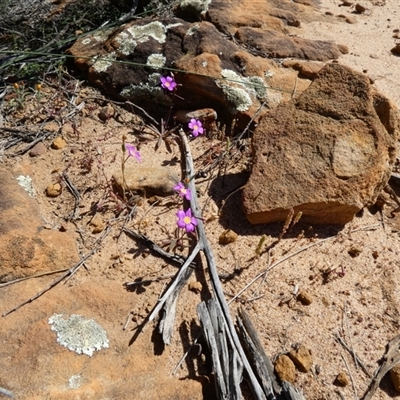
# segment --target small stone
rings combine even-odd
[[[345,372],[341,371],[337,376],[334,382],[334,385],[342,387],[349,385],[349,378],[347,374]]]
[[[356,24],[357,22],[358,21],[354,18],[350,17],[346,17],[345,21],[349,24]]]
[[[400,392],[400,364],[396,364],[390,371],[390,374],[391,380],[396,391]]]
[[[294,383],[296,379],[296,375],[295,366],[292,360],[286,355],[281,355],[276,359],[275,364],[275,371],[281,381],[286,381],[292,383]]]
[[[107,104],[104,108],[103,106],[99,113],[99,118],[104,122],[108,121],[110,119],[115,115],[115,111],[113,107],[109,104]]]
[[[55,197],[59,196],[62,192],[62,187],[59,183],[55,183],[48,186],[47,185],[46,191],[46,195],[49,197]]]
[[[100,233],[104,230],[105,224],[103,220],[99,214],[96,214],[92,219],[89,224],[93,227],[92,232],[94,234]]]
[[[47,150],[46,146],[42,143],[44,142],[38,142],[29,152],[29,156],[34,157],[36,157],[45,154]]]
[[[394,48],[391,49],[391,52],[395,54],[400,54],[400,43],[397,43]]]
[[[346,0],[342,0],[342,4],[340,5],[345,6],[349,7],[353,5],[353,2]]]
[[[125,165],[125,176],[126,190],[129,191],[144,193],[148,198],[155,195],[163,197],[176,194],[174,187],[180,180],[178,174],[176,174],[174,170],[164,167],[144,167],[134,164],[134,165]],[[121,171],[117,171],[113,176],[113,180],[117,190],[121,192],[124,180],[123,180]]]
[[[198,281],[193,282],[189,283],[188,287],[192,292],[197,293],[197,294],[201,292],[202,288],[203,288],[201,283]]]
[[[297,296],[297,300],[301,302],[304,305],[310,305],[314,300],[313,296],[307,292],[305,291],[301,291]]]
[[[237,240],[238,236],[235,232],[229,229],[227,230],[226,230],[220,235],[219,240],[219,244],[226,245],[234,242]]]
[[[312,367],[313,363],[313,359],[312,356],[311,351],[302,345],[297,349],[295,350],[291,350],[288,354],[288,355],[295,365],[300,372],[302,372],[306,373],[310,371]]]
[[[348,254],[352,257],[354,258],[360,255],[362,251],[363,250],[359,247],[355,245],[354,245],[348,250]]]
[[[56,138],[55,138],[51,146],[53,149],[58,150],[64,148],[66,145],[66,141],[60,136]]]
[[[367,9],[365,5],[358,3],[355,5],[355,9],[357,13],[364,13]]]

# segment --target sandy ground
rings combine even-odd
[[[224,167],[225,177],[218,176],[218,171],[197,183],[207,234],[216,257],[228,302],[256,277],[261,277],[230,305],[234,315],[238,306],[244,306],[250,314],[266,351],[272,358],[301,344],[311,351],[314,365],[308,373],[297,372],[296,384],[308,400],[349,399],[360,398],[372,380],[334,338],[340,336],[362,361],[370,376],[375,371],[389,341],[400,332],[400,276],[399,251],[400,216],[390,214],[398,206],[389,199],[382,212],[366,209],[344,227],[298,225],[274,245],[282,230],[282,223],[265,226],[251,226],[240,211],[240,192],[231,195],[221,210],[227,195],[246,182],[250,154],[235,152]],[[78,86],[79,95],[86,101],[85,107],[74,118],[79,135],[68,124],[64,124],[63,133],[68,145],[60,150],[49,149],[45,155],[35,158],[27,155],[3,159],[6,165],[29,165],[43,217],[56,230],[62,225],[80,235],[79,248],[83,255],[91,249],[99,235],[92,233],[90,208],[101,201],[105,206],[99,213],[101,220],[113,227],[113,233],[105,239],[101,250],[87,262],[88,270],[81,269],[67,285],[57,287],[41,298],[2,320],[0,330],[7,343],[1,360],[2,384],[19,394],[18,398],[45,398],[50,386],[56,393],[70,376],[62,371],[52,376],[52,364],[45,370],[11,362],[18,347],[22,361],[27,348],[35,358],[36,343],[44,347],[41,330],[29,335],[30,324],[39,324],[48,337],[48,345],[59,359],[65,349],[59,350],[46,321],[52,312],[70,313],[77,309],[91,316],[101,315],[107,325],[116,327],[110,333],[110,344],[119,343],[115,359],[122,364],[135,352],[138,362],[132,363],[130,373],[134,377],[136,367],[154,373],[144,365],[156,364],[152,325],[147,327],[132,346],[128,344],[157,301],[176,269],[161,259],[142,253],[144,248],[124,235],[117,239],[125,214],[115,221],[119,205],[109,194],[109,179],[118,167],[122,133],[133,143],[137,138],[134,127],[143,127],[141,122],[116,107],[118,117],[102,122],[98,117],[100,109],[108,102],[92,100],[101,95],[92,90],[83,90]],[[349,46],[350,52],[339,61],[361,71],[366,70],[381,91],[400,105],[400,59],[389,52],[394,45],[393,30],[400,27],[400,2],[386,0],[383,5],[371,3],[370,10],[364,14],[353,14],[353,8],[339,7],[339,2],[323,1],[321,6],[324,11],[352,16],[357,24],[349,24],[334,16],[326,18],[327,22],[311,22],[303,25],[302,37],[335,41]],[[165,371],[172,371],[192,340],[199,332],[196,309],[198,303],[209,296],[207,271],[199,267],[190,280],[201,293],[188,286],[182,291],[177,310],[176,333],[162,360]],[[143,200],[135,217],[128,224],[130,229],[139,229],[159,244],[175,230],[176,197],[161,200],[157,205]],[[56,178],[52,171],[62,171],[67,168],[70,178],[81,193],[80,218],[73,223],[64,221],[74,208],[74,197],[66,190],[52,201],[44,195],[45,188]],[[2,313],[48,284],[52,279],[42,278],[33,285],[26,283],[10,286],[1,290]],[[175,146],[171,155],[163,146],[154,153],[155,140],[150,140],[140,145],[144,165],[174,164],[179,173],[180,150]],[[196,170],[204,168],[217,148],[226,145],[215,137],[201,137],[191,142]],[[201,359],[188,358],[175,377],[168,377],[169,393],[173,393],[175,379],[197,380],[202,368]],[[386,377],[374,398],[384,400],[400,398]],[[125,290],[122,284],[139,278],[155,280],[130,293]],[[219,237],[226,228],[238,233],[237,241],[227,245],[219,244]],[[341,371],[353,380],[345,387],[338,387],[333,382]],[[295,299],[298,291],[306,291],[314,300],[307,306]],[[255,251],[262,235],[267,235],[264,249],[271,248],[255,258]],[[82,287],[89,292],[74,302],[75,294]],[[46,98],[51,99],[55,91],[43,85]],[[131,311],[132,315],[126,330],[121,329]],[[71,390],[62,398],[73,399],[75,395]],[[110,385],[118,385],[120,377],[114,376]],[[95,370],[97,374],[107,374],[107,370]],[[129,393],[114,398],[131,398]],[[89,159],[92,167],[84,170]],[[96,377],[87,375],[88,383]],[[198,392],[190,398],[201,398]],[[58,302],[64,296],[69,301]],[[108,301],[120,297],[123,301]],[[20,118],[17,113],[8,117]],[[100,311],[108,304],[107,312]],[[46,373],[46,383],[41,374]]]
[[[391,99],[400,107],[400,57],[392,54],[391,50],[400,40],[400,2],[396,0],[372,0],[359,2],[365,5],[367,9],[363,14],[356,13],[354,7],[343,6],[341,0],[320,0],[321,13],[332,13],[332,16],[327,16],[326,21],[311,22],[302,24],[303,29],[302,38],[317,39],[334,41],[349,46],[349,54],[340,57],[340,62],[360,72],[365,72],[374,82],[377,88],[384,94]],[[352,24],[346,23],[343,18],[338,16],[355,18],[356,23]],[[353,1],[354,5],[358,2]]]

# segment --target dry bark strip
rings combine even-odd
[[[375,393],[378,388],[381,381],[388,371],[389,372],[396,364],[400,363],[400,335],[396,335],[387,345],[387,349],[381,360],[381,365],[377,369],[371,382],[367,390],[363,396],[361,400],[369,400],[373,399]]]
[[[213,366],[215,378],[216,391],[219,399],[234,400],[241,399],[241,395],[240,384],[242,377],[243,366],[235,351],[227,340],[227,328],[222,311],[217,301],[211,299],[206,302],[203,302],[198,305],[197,310],[203,334],[208,344],[213,362]]]

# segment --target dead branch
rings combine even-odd
[[[365,393],[361,399],[364,400],[371,400],[379,386],[382,379],[394,366],[400,362],[400,355],[399,351],[400,345],[400,335],[397,335],[387,344],[385,353],[382,357],[381,361],[381,365],[376,370],[373,378],[368,388]]]
[[[2,283],[0,283],[0,288],[3,287],[11,285],[28,279],[31,279],[40,277],[54,274],[67,271],[69,269],[61,269],[59,270],[46,272],[30,276],[28,276],[10,281]]]
[[[207,263],[215,299],[218,303],[226,326],[226,335],[234,352],[236,351],[239,359],[243,365],[249,379],[250,386],[256,399],[267,399],[255,375],[245,354],[234,326],[228,305],[224,295],[221,283],[219,279],[216,263],[212,250],[207,238],[203,222],[201,218],[201,213],[196,191],[194,179],[190,179],[188,185],[193,197],[190,202],[193,215],[198,218],[197,232],[199,236],[199,240],[197,245],[204,253]],[[186,162],[186,173],[193,178],[196,175],[187,137],[181,129],[179,132],[182,145],[182,154],[184,154]]]
[[[10,391],[1,387],[0,388],[0,394],[2,394],[11,398],[15,398],[14,394]]]
[[[367,369],[365,365],[357,355],[346,343],[343,339],[343,338],[338,335],[335,335],[334,338],[337,342],[343,346],[352,356],[357,364],[358,364],[366,375],[370,378],[372,378],[372,376],[368,370]]]
[[[209,346],[211,353],[215,378],[216,390],[219,399],[233,400],[237,399],[241,399],[241,394],[240,385],[243,366],[238,357],[237,352],[232,349],[231,344],[227,339],[227,327],[225,323],[225,319],[217,300],[211,299],[206,302],[200,303],[197,308],[199,318],[203,334]]]
[[[239,314],[236,318],[240,336],[248,354],[254,366],[257,375],[262,384],[264,391],[268,398],[274,398],[274,393],[280,393],[281,388],[275,378],[274,372],[274,368],[271,361],[265,352],[263,347],[259,339],[256,331],[247,313],[244,308],[239,308]]]

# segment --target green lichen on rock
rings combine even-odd
[[[253,103],[249,94],[243,89],[224,84],[219,84],[227,100],[231,106],[233,112],[238,112],[236,111],[242,112],[247,111]]]
[[[117,36],[116,39],[120,46],[120,50],[122,54],[127,55],[132,54],[136,47],[138,43],[143,43],[147,42],[151,38],[152,38],[160,43],[165,43],[166,39],[166,33],[167,29],[161,22],[157,21],[153,21],[148,24],[144,25],[134,25],[128,28]]]
[[[79,315],[73,314],[68,318],[64,318],[63,314],[54,314],[49,318],[48,323],[53,326],[50,328],[57,333],[57,342],[68,349],[77,353],[92,356],[94,352],[109,347],[109,341],[105,330],[96,322],[94,320],[85,318]]]
[[[179,4],[179,7],[182,12],[186,14],[191,15],[194,17],[199,17],[204,14],[208,11],[208,6],[210,5],[211,1],[212,0],[181,0]]]
[[[105,57],[94,57],[92,61],[93,63],[92,67],[93,67],[96,72],[105,72],[113,63],[116,59],[116,55],[114,51],[107,56]]]
[[[227,69],[223,69],[221,72],[222,77],[229,81],[233,83],[241,86],[251,95],[260,99],[265,99],[267,92],[267,88],[264,81],[261,77],[257,76],[244,77],[240,75],[238,75],[235,71]]]
[[[225,69],[220,72],[224,80],[217,80],[217,84],[222,90],[226,99],[230,104],[234,112],[243,112],[248,110],[253,103],[252,97],[260,100],[265,98],[267,94],[267,88],[262,78],[257,76],[244,77],[229,69]]]
[[[146,65],[150,66],[154,68],[160,68],[164,66],[166,62],[167,59],[166,58],[163,54],[151,54],[148,58],[146,64]]]
[[[137,85],[131,84],[123,89],[120,93],[121,96],[128,99],[145,99],[154,103],[164,106],[172,106],[172,100],[170,96],[166,95],[160,86],[160,82],[161,74],[157,73],[154,73],[149,75],[147,82],[141,83]]]

